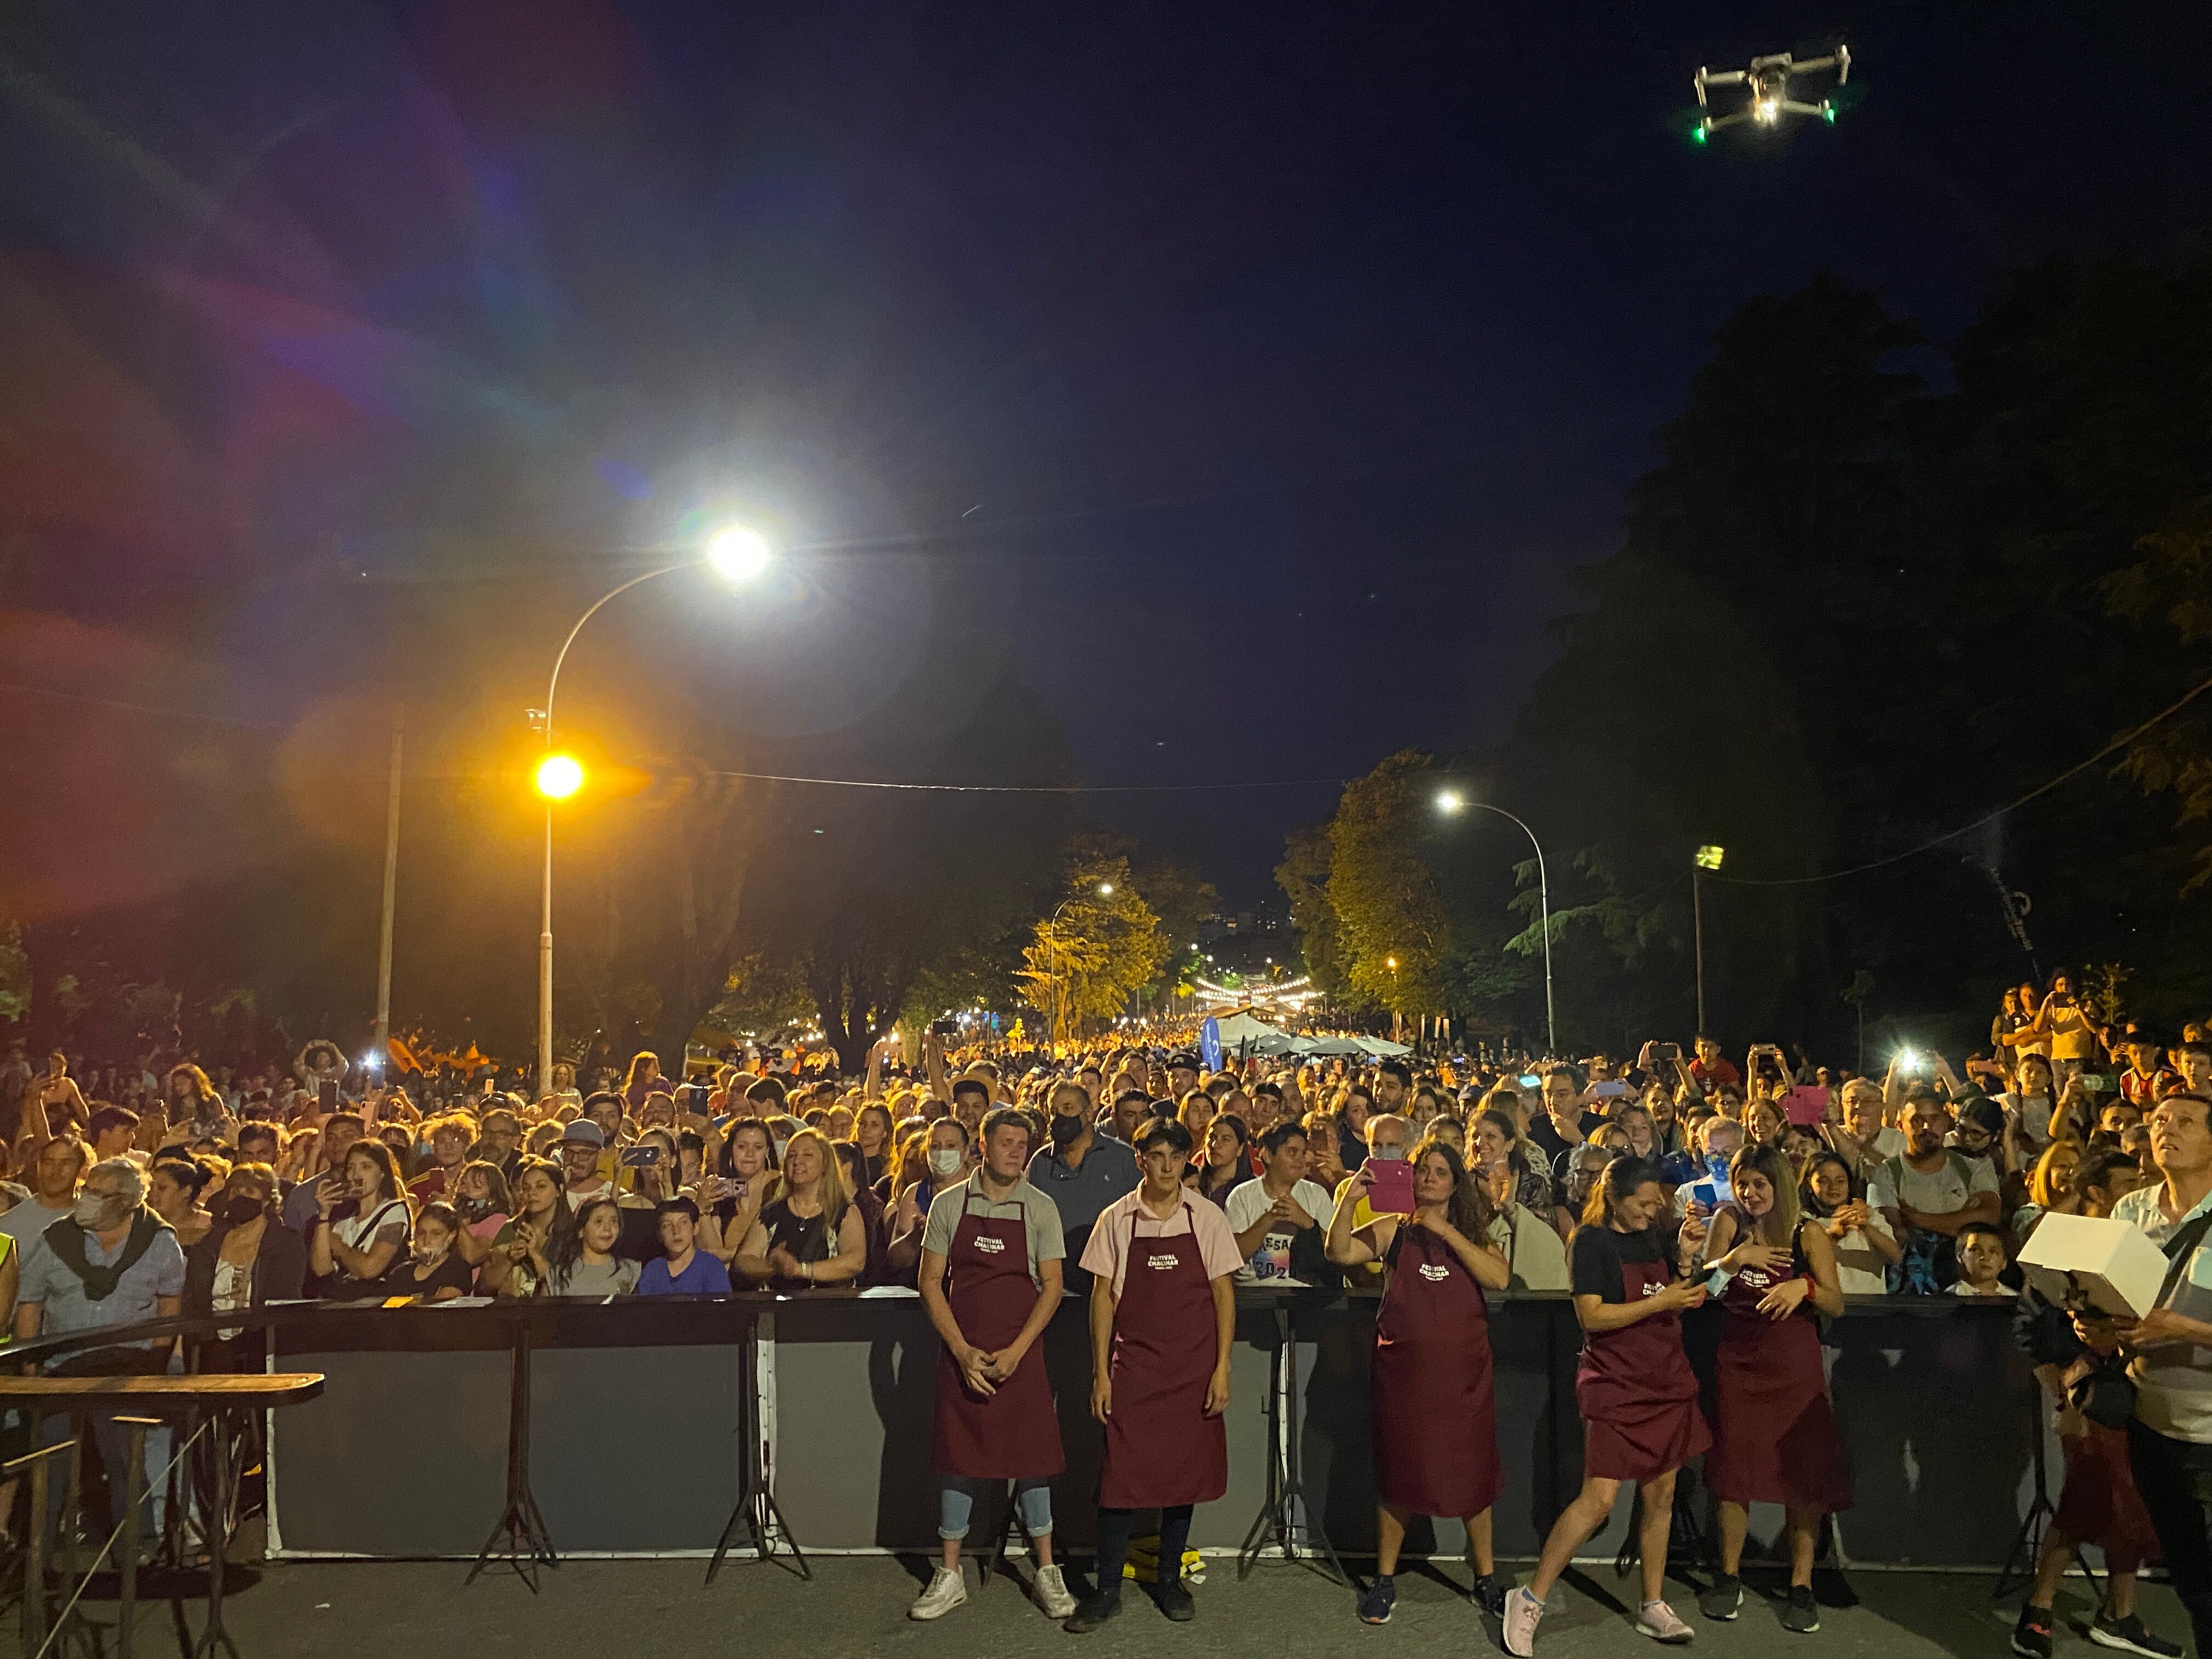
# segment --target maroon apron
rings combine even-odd
[[[1217,1343],[1212,1295],[1187,1199],[1182,1206],[1192,1231],[1176,1237],[1136,1237],[1133,1215],[1110,1360],[1111,1403],[1106,1430],[1099,1502],[1106,1509],[1163,1508],[1212,1501],[1226,1492],[1227,1460],[1224,1422],[1205,1413],[1205,1395],[1215,1366]]]
[[[1377,1316],[1370,1375],[1370,1420],[1376,1485],[1379,1499],[1395,1509],[1413,1514],[1469,1518],[1491,1508],[1502,1490],[1486,1302],[1482,1288],[1449,1248],[1432,1231],[1401,1224],[1393,1241],[1390,1276]]]
[[[2063,1437],[2064,1486],[2052,1527],[2070,1539],[2099,1546],[2110,1571],[2127,1572],[2160,1553],[2157,1537],[2132,1475],[2127,1431],[2089,1422],[2086,1438]]]
[[[1711,1444],[1711,1432],[1698,1403],[1698,1385],[1681,1347],[1679,1313],[1647,1316],[1617,1330],[1585,1335],[1576,1376],[1576,1399],[1585,1425],[1584,1475],[1620,1480],[1644,1480],[1674,1471]],[[1668,1279],[1665,1262],[1621,1262],[1625,1296],[1632,1304],[1665,1288]]]
[[[1734,1503],[1771,1502],[1802,1510],[1843,1511],[1853,1506],[1852,1482],[1826,1384],[1816,1314],[1809,1297],[1788,1318],[1778,1322],[1758,1311],[1758,1304],[1773,1287],[1808,1268],[1793,1239],[1791,1264],[1783,1270],[1738,1269],[1720,1297],[1725,1322],[1717,1352],[1713,1448],[1705,1464],[1705,1479],[1717,1498]]]
[[[1054,1476],[1064,1469],[1063,1449],[1041,1345],[1033,1343],[1012,1376],[987,1397],[971,1390],[949,1346],[940,1350],[933,1430],[932,1465],[939,1474],[977,1480],[1022,1480]],[[1039,1299],[1028,1265],[1025,1218],[988,1218],[967,1212],[964,1209],[948,1254],[947,1304],[967,1342],[983,1352],[997,1352],[1017,1340]]]

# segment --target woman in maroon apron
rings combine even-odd
[[[1395,1605],[1395,1571],[1409,1516],[1452,1516],[1464,1522],[1476,1573],[1474,1599],[1493,1614],[1502,1612],[1506,1585],[1495,1578],[1491,1510],[1501,1487],[1485,1287],[1505,1290],[1511,1273],[1506,1257],[1488,1243],[1493,1207],[1450,1143],[1431,1136],[1413,1149],[1411,1215],[1378,1214],[1356,1232],[1351,1224],[1361,1199],[1370,1198],[1378,1164],[1373,1158],[1351,1176],[1340,1192],[1327,1240],[1328,1260],[1347,1268],[1380,1261],[1386,1270],[1370,1370],[1370,1418],[1377,1510],[1377,1577],[1359,1602],[1358,1615],[1366,1624],[1387,1623]]]
[[[1505,1598],[1504,1638],[1509,1653],[1528,1659],[1546,1596],[1578,1549],[1611,1516],[1621,1483],[1633,1480],[1642,1503],[1639,1545],[1643,1595],[1636,1622],[1639,1632],[1665,1643],[1687,1642],[1695,1632],[1661,1599],[1676,1470],[1710,1444],[1711,1435],[1698,1403],[1698,1384],[1682,1350],[1679,1314],[1706,1299],[1704,1284],[1678,1275],[1685,1248],[1693,1249],[1703,1231],[1686,1229],[1672,1255],[1661,1221],[1669,1209],[1657,1165],[1625,1156],[1607,1165],[1594,1188],[1570,1248],[1575,1309],[1585,1337],[1575,1383],[1584,1427],[1584,1476],[1581,1492],[1554,1523],[1530,1583]]]
[[[1030,1134],[1026,1118],[1007,1108],[988,1114],[979,1136],[984,1163],[971,1176],[940,1194],[933,1203],[925,1232],[919,1283],[926,1309],[941,1340],[933,1413],[932,1464],[940,1477],[940,1565],[908,1613],[915,1620],[934,1620],[967,1599],[958,1561],[978,1489],[1012,1480],[1018,1509],[1037,1553],[1036,1601],[1051,1616],[1065,1619],[1075,1607],[1053,1555],[1050,1480],[1065,1465],[1058,1421],[1038,1338],[1057,1307],[1063,1284],[1057,1212],[1024,1178]],[[1031,1258],[1031,1206],[1046,1221],[1044,1245]]]
[[[1143,1184],[1101,1213],[1080,1264],[1092,1273],[1093,1413],[1106,1427],[1099,1501],[1097,1592],[1081,1604],[1065,1628],[1083,1634],[1118,1613],[1122,1573],[1135,1510],[1158,1508],[1162,1512],[1154,1596],[1168,1618],[1182,1622],[1194,1617],[1195,1606],[1181,1583],[1181,1563],[1194,1505],[1221,1497],[1227,1485],[1226,1439],[1221,1414],[1227,1402],[1234,1318],[1233,1276],[1242,1260],[1220,1208],[1189,1195],[1182,1183],[1193,1145],[1188,1128],[1173,1119],[1152,1119],[1137,1133]]]
[[[1844,1304],[1832,1244],[1824,1230],[1801,1214],[1793,1174],[1784,1156],[1771,1146],[1753,1146],[1738,1152],[1730,1167],[1734,1202],[1714,1217],[1705,1249],[1726,1317],[1717,1356],[1713,1447],[1705,1462],[1705,1480],[1718,1500],[1721,1570],[1700,1599],[1700,1611],[1718,1621],[1735,1619],[1742,1601],[1740,1567],[1751,1502],[1784,1504],[1790,1558],[1790,1589],[1781,1622],[1790,1631],[1808,1634],[1820,1627],[1810,1579],[1823,1516],[1852,1506],[1849,1468],[1827,1393],[1815,1311],[1839,1317]]]

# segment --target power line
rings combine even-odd
[[[2212,678],[2205,679],[2146,721],[2117,737],[2091,757],[2010,802],[1968,823],[1905,851],[1826,874],[1790,878],[1746,878],[1707,872],[1703,879],[1755,887],[1783,887],[1820,884],[1871,872],[1904,860],[1977,830],[2070,781],[2177,713],[2212,686]]]
[[[742,780],[835,787],[911,792],[1062,795],[1246,790],[1343,785],[1341,778],[1329,777],[1192,783],[1042,786],[991,785],[872,781],[779,775],[716,769],[710,775]]]

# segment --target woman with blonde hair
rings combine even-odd
[[[2012,1218],[2014,1237],[2023,1241],[2045,1212],[2076,1213],[2081,1202],[2075,1179],[2086,1153],[2080,1142],[2062,1139],[2054,1140],[2037,1159],[2028,1182],[2028,1202],[2021,1206]]]
[[[787,1142],[770,1195],[737,1254],[734,1266],[749,1278],[781,1292],[795,1292],[814,1285],[849,1281],[865,1269],[867,1237],[860,1211],[846,1193],[842,1169],[828,1139],[817,1130],[801,1127]]]

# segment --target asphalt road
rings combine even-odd
[[[902,1616],[921,1579],[920,1561],[817,1557],[811,1583],[772,1565],[734,1560],[709,1588],[700,1560],[571,1561],[543,1577],[536,1595],[510,1575],[493,1571],[465,1589],[460,1563],[282,1564],[257,1567],[228,1603],[228,1625],[244,1659],[359,1659],[362,1653],[513,1653],[535,1659],[605,1659],[620,1652],[935,1656],[966,1659],[1055,1650],[1121,1655],[1274,1656],[1360,1651],[1411,1659],[1500,1652],[1496,1629],[1465,1599],[1463,1568],[1443,1579],[1417,1570],[1401,1572],[1398,1611],[1387,1628],[1358,1626],[1348,1593],[1298,1565],[1266,1564],[1240,1584],[1232,1562],[1210,1560],[1194,1624],[1173,1626],[1130,1584],[1121,1619],[1088,1638],[1065,1637],[1004,1577],[980,1588],[969,1566],[970,1601],[934,1625],[915,1625]],[[1781,1629],[1774,1604],[1753,1595],[1735,1622],[1713,1625],[1696,1615],[1693,1589],[1669,1584],[1669,1596],[1698,1628],[1698,1654],[1768,1656],[1797,1648],[1832,1659],[1911,1659],[2005,1654],[2014,1602],[1993,1605],[1985,1576],[1860,1572],[1852,1578],[1860,1605],[1825,1610],[1820,1634],[1799,1638]],[[1626,1612],[1633,1586],[1604,1567],[1571,1577],[1543,1625],[1538,1652],[1559,1658],[1650,1652]],[[159,1601],[142,1609],[137,1653],[143,1657],[178,1652],[171,1606]],[[2145,1586],[2144,1616],[2162,1634],[2185,1639],[2179,1603],[2160,1586]],[[2061,1616],[2086,1617],[2085,1595],[2077,1580],[2061,1593]],[[102,1625],[113,1620],[112,1602],[89,1600],[87,1611]],[[13,1607],[0,1634],[0,1653],[15,1650]],[[2098,1651],[2062,1632],[2060,1651]],[[203,1610],[192,1601],[185,1615],[197,1632]]]

